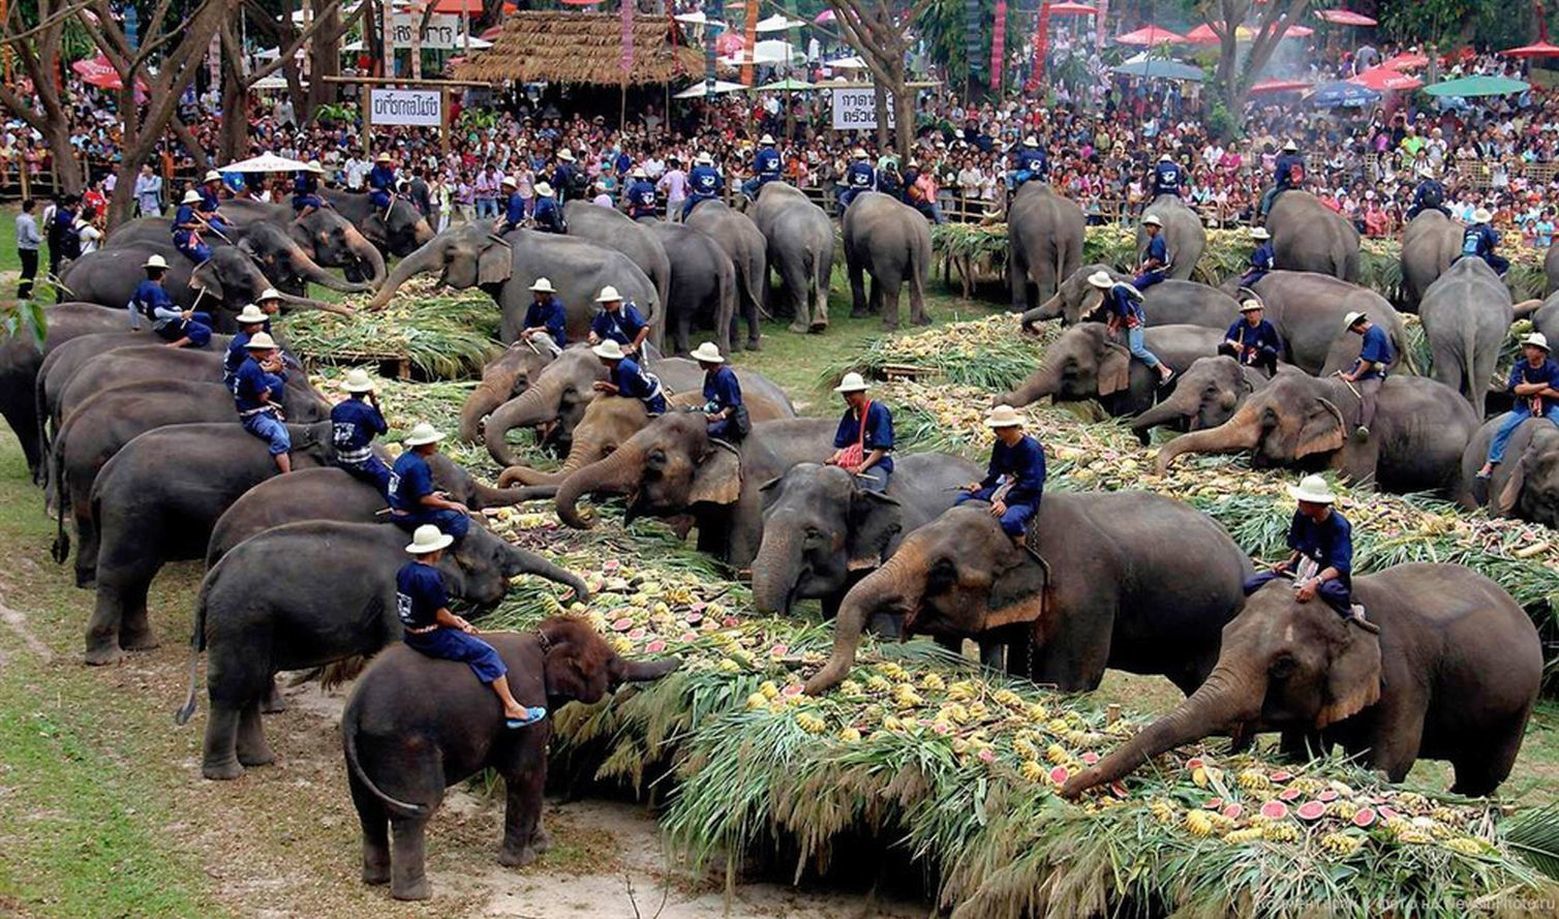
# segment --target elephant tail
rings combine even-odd
[[[1469,399],[1476,399],[1480,391],[1489,388],[1490,380],[1479,380],[1476,373],[1477,337],[1476,323],[1469,320],[1464,323],[1463,336],[1463,352],[1461,356],[1463,380],[1462,388]]]
[[[175,714],[175,722],[179,725],[185,725],[193,715],[197,707],[198,667],[200,654],[205,649],[204,634],[209,597],[212,587],[221,576],[223,566],[221,560],[209,570],[201,585],[197,598],[192,632],[188,667],[189,685],[185,701]]]
[[[357,748],[357,736],[359,727],[357,705],[349,704],[342,717],[341,728],[344,754],[351,774],[364,788],[380,800],[390,810],[400,817],[418,817],[425,816],[429,810],[426,806],[409,803],[389,796],[377,786],[362,767]]]
[[[63,469],[64,465],[63,450],[57,450],[46,458],[52,470],[54,487],[55,513],[57,525],[56,539],[51,546],[51,557],[58,564],[63,565],[70,555],[71,541],[64,523],[67,496],[64,485]]]

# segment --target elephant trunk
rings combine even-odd
[[[1196,396],[1182,389],[1177,391],[1168,398],[1135,417],[1131,424],[1132,430],[1140,435],[1160,425],[1171,424],[1195,414],[1197,406]]]
[[[1259,441],[1260,429],[1256,422],[1256,413],[1247,405],[1240,409],[1232,419],[1217,427],[1178,436],[1162,447],[1157,455],[1157,471],[1159,475],[1165,474],[1173,460],[1183,454],[1210,453],[1232,453],[1255,448]]]
[[[482,383],[476,387],[463,405],[460,413],[457,438],[460,442],[474,444],[482,441],[482,420],[501,405],[504,399],[490,387]]]
[[[555,472],[548,472],[521,465],[514,465],[503,470],[498,479],[498,484],[502,489],[517,485],[527,487],[550,489],[549,496],[555,496],[556,490],[573,470],[566,466]]]
[[[620,679],[625,682],[645,682],[657,680],[680,668],[682,661],[678,658],[665,658],[660,660],[644,661],[621,661],[619,673]]]
[[[1057,319],[1063,317],[1063,302],[1059,291],[1039,305],[1021,314],[1021,326],[1024,331],[1037,331],[1033,328],[1037,323]]]
[[[394,295],[405,282],[416,275],[441,269],[443,261],[441,252],[429,245],[424,245],[401,260],[381,285],[376,295],[365,308],[371,311],[381,310],[387,306]]]
[[[1000,394],[993,399],[994,406],[1004,404],[1019,408],[1033,403],[1048,396],[1053,396],[1061,390],[1061,376],[1059,363],[1046,361],[1013,391]]]
[[[364,289],[376,289],[386,280],[387,268],[383,255],[377,247],[355,228],[351,228],[346,235],[346,243],[350,252],[361,262],[367,263],[371,272]]]
[[[765,530],[758,552],[752,563],[752,593],[755,610],[764,615],[788,614],[802,570],[802,545],[788,522],[776,519]]]
[[[806,683],[805,692],[810,695],[818,695],[834,687],[846,677],[853,665],[863,630],[873,614],[889,609],[904,610],[918,604],[926,565],[911,538],[881,567],[852,588],[844,599],[835,622],[835,641],[832,655],[824,667]]]
[[[643,449],[626,444],[609,456],[585,467],[567,478],[558,489],[554,504],[559,517],[568,526],[578,529],[588,529],[592,524],[579,514],[577,503],[582,495],[596,493],[627,494],[638,481],[644,457]]]
[[[565,569],[535,554],[511,545],[505,544],[505,555],[502,569],[504,577],[509,578],[522,574],[527,574],[543,578],[571,587],[580,603],[588,603],[590,596],[589,589],[582,579]]]
[[[476,508],[485,508],[511,506],[527,501],[551,498],[555,490],[551,488],[515,488],[503,487],[495,488],[479,482],[472,482],[472,491]]]
[[[1144,728],[1094,766],[1074,775],[1061,789],[1063,795],[1072,799],[1093,786],[1112,782],[1129,773],[1151,758],[1183,744],[1198,740],[1219,731],[1250,723],[1258,718],[1265,693],[1264,679],[1251,665],[1231,666],[1220,663],[1203,685],[1171,712]]]
[[[560,411],[564,384],[561,379],[555,377],[550,380],[543,378],[520,395],[503,403],[489,415],[482,435],[484,443],[494,460],[505,467],[518,465],[518,461],[505,440],[507,433],[514,428],[538,426],[557,419]]]
[[[349,282],[332,274],[321,266],[304,251],[302,247],[294,243],[292,257],[301,277],[307,282],[320,285],[332,290],[347,293],[359,293],[373,289],[370,285],[358,282]]]
[[[1536,298],[1522,301],[1513,305],[1513,309],[1514,317],[1518,319],[1527,317],[1538,310],[1546,301],[1542,299],[1534,299]]]
[[[346,317],[355,316],[355,311],[351,308],[342,304],[333,303],[282,293],[280,299],[285,308],[292,310],[315,310],[327,312]]]

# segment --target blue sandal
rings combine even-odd
[[[505,718],[505,724],[508,729],[517,729],[534,724],[544,719],[547,713],[546,709],[542,707],[526,707],[526,718]]]

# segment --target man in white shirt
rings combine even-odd
[[[354,149],[346,162],[344,169],[347,189],[358,193],[363,190],[366,176],[372,167],[365,159],[359,157]]]

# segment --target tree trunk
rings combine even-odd
[[[880,152],[888,149],[889,130],[888,125],[888,109],[887,98],[889,90],[882,80],[874,80],[874,101],[877,118],[876,130],[875,134],[877,150]]]
[[[249,145],[248,124],[248,108],[249,95],[242,67],[243,49],[233,21],[223,23],[221,31],[222,54],[221,123],[219,158],[221,162],[230,163],[246,157]]]
[[[326,78],[340,76],[340,40],[344,30],[339,5],[328,6],[319,17],[320,21],[310,43],[311,79],[307,92],[300,98],[294,97],[295,110],[300,123],[310,123],[317,108],[333,101],[336,87]]]
[[[895,111],[897,148],[903,166],[907,167],[910,160],[915,132],[915,105],[914,92],[908,88],[902,58],[896,73],[899,82],[892,88]]]

